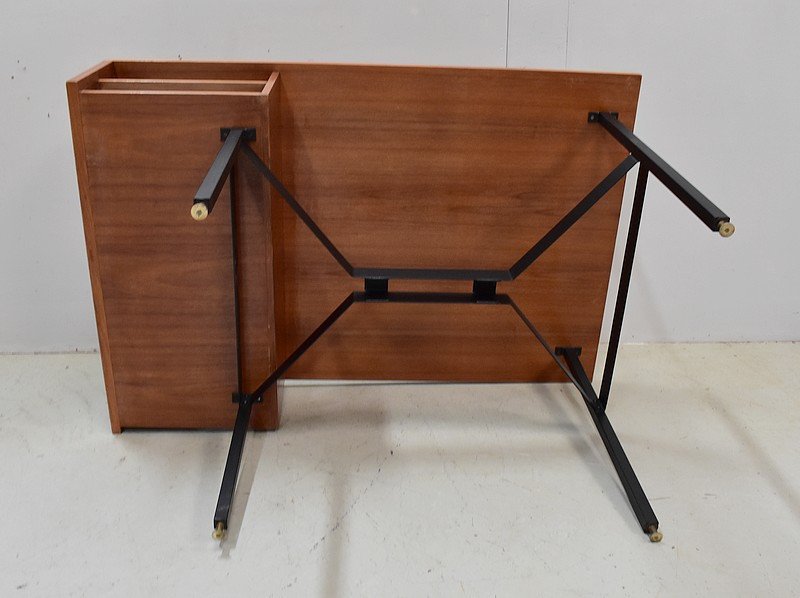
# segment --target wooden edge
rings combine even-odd
[[[89,86],[94,84],[102,77],[116,77],[116,72],[115,61],[107,60],[99,63],[67,81],[67,86],[73,85],[77,85],[79,91]]]
[[[264,86],[262,93],[266,96],[270,96],[274,90],[276,97],[280,92],[280,79],[279,72],[274,71],[270,76]],[[268,107],[271,108],[273,107],[273,103],[271,101]]]
[[[266,80],[230,80],[208,79],[143,79],[121,78],[99,78],[97,86],[98,90],[118,90],[139,91],[150,90],[179,91],[183,90],[217,92],[242,92],[261,93],[267,82]]]
[[[212,90],[172,89],[111,89],[103,88],[101,89],[85,89],[80,93],[92,95],[154,95],[163,96],[167,95],[176,96],[206,96],[211,95],[238,96],[254,96],[263,94],[263,90],[255,91],[234,91]]]
[[[271,214],[272,248],[273,262],[272,266],[273,294],[273,302],[275,314],[275,340],[276,362],[283,360],[288,354],[285,337],[280,331],[284,329],[286,318],[285,282],[283,265],[285,261],[283,238],[283,220],[285,204],[283,199],[270,184],[269,191]],[[270,140],[269,151],[270,165],[278,178],[283,180],[282,144],[281,99],[282,90],[277,70],[270,78],[268,86],[276,92],[269,95],[268,122],[266,123],[270,132]]]
[[[357,63],[349,63],[281,62],[206,60],[136,60],[118,59],[113,61],[123,71],[130,68],[153,66],[158,67],[167,67],[185,65],[192,67],[207,65],[216,67],[223,66],[260,68],[280,71],[280,67],[303,67],[316,68],[337,67],[341,68],[354,67],[369,69],[384,69],[388,68],[411,69],[426,71],[441,71],[445,70],[469,72],[482,71],[490,73],[517,72],[527,72],[597,76],[607,77],[612,76],[641,78],[641,74],[629,72],[588,71],[574,70],[495,67],[449,65],[391,64]]]
[[[265,252],[272,257],[266,264],[268,269],[266,278],[272,283],[268,292],[272,294],[273,315],[272,320],[270,355],[270,368],[277,367],[278,361],[281,357],[281,353],[278,349],[278,328],[284,322],[280,317],[283,307],[283,303],[280,291],[283,287],[280,278],[282,271],[281,238],[280,229],[276,226],[280,219],[274,214],[275,200],[275,190],[264,180],[263,187],[265,192],[264,197],[269,203],[268,208],[270,233]],[[258,137],[259,154],[280,178],[280,130],[275,124],[280,115],[279,110],[280,79],[278,72],[272,72],[262,92],[263,101],[266,105],[266,111],[261,111],[261,129],[267,133]],[[276,430],[280,427],[281,403],[282,394],[276,384],[264,398],[264,426],[266,430]]]
[[[90,188],[85,152],[80,94],[87,87],[94,84],[102,76],[114,75],[114,66],[112,62],[106,61],[70,80],[66,84],[80,201],[94,307],[102,365],[112,432],[117,434],[122,431],[117,405],[115,384],[111,365],[103,294],[100,282],[99,269],[91,203],[89,198]]]

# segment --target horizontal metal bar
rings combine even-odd
[[[355,278],[376,278],[422,280],[453,280],[509,281],[513,278],[508,270],[456,269],[391,268],[370,267],[372,268],[355,267],[350,274]]]
[[[528,251],[510,268],[511,277],[515,279],[520,275],[543,253],[551,246],[609,191],[618,183],[637,162],[637,159],[629,155],[608,175],[589,192],[580,202],[557,223]]]
[[[214,525],[217,530],[221,523],[221,530],[227,529],[230,510],[232,504],[245,441],[246,433],[249,427],[253,402],[252,397],[245,395],[240,399],[231,442],[227,458],[214,518]]]
[[[295,350],[292,354],[283,361],[264,381],[251,395],[257,399],[261,397],[325,332],[329,328],[341,317],[354,302],[356,293],[350,293],[337,307]]]
[[[320,228],[267,165],[261,159],[249,146],[245,145],[241,147],[245,154],[281,196],[290,207],[347,273],[358,278],[363,278],[364,276],[354,276],[353,268],[350,263],[329,238]]]
[[[637,137],[617,119],[607,112],[600,112],[598,121],[613,137],[639,160],[712,231],[718,232],[722,223],[731,221],[729,217],[717,206],[676,171],[657,154]]]
[[[207,209],[201,218],[205,218],[212,210],[228,176],[244,137],[244,129],[238,128],[232,128],[226,138],[194,197],[193,204],[203,203]]]
[[[388,292],[381,298],[381,302],[396,303],[461,304],[472,304],[479,303],[484,304],[499,303],[499,301],[491,300],[478,300],[474,293],[431,292]],[[357,302],[364,302],[371,301],[369,293],[361,292],[354,292],[354,300]]]

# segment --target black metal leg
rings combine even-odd
[[[236,159],[238,150],[244,142],[255,138],[255,129],[249,129],[233,128],[220,131],[225,140],[214,161],[209,169],[194,198],[191,213],[194,219],[200,221],[205,219],[211,213]]]
[[[231,442],[227,458],[214,518],[214,539],[221,539],[228,526],[228,520],[234,494],[243,451],[246,434],[250,424],[253,401],[252,395],[239,395],[239,405]]]
[[[658,521],[623,449],[605,413],[605,406],[599,400],[589,378],[579,359],[581,349],[574,347],[565,348],[561,347],[552,348],[544,337],[514,301],[508,295],[498,295],[498,302],[511,306],[540,343],[580,392],[595,424],[622,484],[626,494],[641,527],[653,542],[659,542],[663,536],[658,530]],[[565,364],[560,361],[559,356],[564,357]]]
[[[730,224],[730,218],[719,208],[637,137],[628,128],[623,125],[613,113],[605,112],[590,113],[589,122],[599,122],[609,133],[650,171],[712,231],[720,233],[724,238],[733,234],[735,228]]]
[[[215,513],[213,539],[222,539],[224,533],[228,526],[228,520],[236,485],[246,434],[250,424],[251,414],[253,404],[261,402],[263,395],[289,368],[304,353],[340,318],[354,302],[356,293],[351,293],[306,339],[293,353],[282,362],[252,394],[245,394],[240,391],[234,395],[240,404],[238,410]]]
[[[605,412],[604,406],[597,402],[594,390],[579,358],[580,348],[558,348],[557,353],[563,356],[568,367],[574,375],[586,394],[595,397],[594,401],[585,402],[621,482],[630,504],[643,531],[649,536],[651,541],[658,542],[662,540],[662,535],[658,530],[659,523],[617,436]]]
[[[623,261],[608,347],[599,396],[599,402],[604,410],[607,405],[620,338],[628,292],[630,283],[636,246],[643,208],[644,199],[649,171],[641,164],[638,173],[631,216],[624,254]]]
[[[241,323],[239,303],[239,244],[236,217],[238,207],[235,184],[236,178],[236,169],[234,164],[230,168],[229,185],[230,207],[230,219],[232,250],[233,301],[234,319],[234,336],[236,347],[237,393],[243,393],[242,353],[240,340],[241,332]]]

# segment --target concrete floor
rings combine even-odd
[[[293,386],[285,388],[283,426],[279,432],[249,435],[230,535],[221,545],[210,538],[212,516],[229,440],[229,433],[141,432],[110,434],[98,355],[0,356],[0,503],[5,518],[0,546],[0,596],[528,596],[537,595],[800,596],[800,402],[800,344],[626,345],[621,352],[609,414],[661,522],[664,542],[654,545],[641,533],[590,419],[572,388],[558,385],[399,385]]]

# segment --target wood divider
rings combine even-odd
[[[186,91],[209,92],[243,92],[262,93],[268,81],[242,80],[213,80],[191,79],[144,79],[122,78],[99,78],[95,89],[102,90],[149,91]]]

